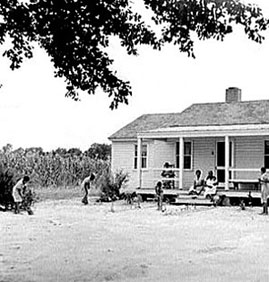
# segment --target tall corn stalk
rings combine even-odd
[[[2,165],[4,169],[11,170],[14,172],[14,179],[15,181],[26,174],[30,176],[32,184],[36,186],[46,187],[51,186],[71,186],[80,184],[81,181],[92,172],[96,173],[97,175],[101,175],[103,170],[107,170],[110,166],[109,161],[97,160],[91,158],[85,154],[77,155],[68,153],[64,154],[60,154],[54,151],[50,152],[44,152],[41,150],[25,150],[21,148],[14,151],[10,150],[0,150],[0,166]]]

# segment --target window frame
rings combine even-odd
[[[193,169],[193,141],[184,141],[184,150],[183,165],[183,169],[186,171],[192,171]],[[179,143],[177,140],[176,145],[176,168],[179,168],[179,162],[180,156],[179,147]],[[191,150],[190,154],[186,154],[185,149],[185,145],[186,143],[190,143],[190,150]],[[190,167],[185,168],[185,157],[190,157]]]
[[[269,165],[267,168],[266,163],[265,159],[268,158],[269,158],[269,140],[264,140],[264,167],[267,169],[269,169]],[[268,153],[266,153],[266,145],[268,142]]]
[[[142,144],[141,149],[141,169],[144,170],[148,169],[148,154],[149,156],[148,144]],[[133,165],[133,169],[136,170],[137,170],[137,166],[138,154],[137,156],[138,150],[138,145],[136,144],[134,144],[134,150]],[[146,148],[146,156],[143,156],[143,147]],[[143,158],[145,161],[145,165],[143,168]]]

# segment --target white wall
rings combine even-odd
[[[162,168],[164,163],[165,162],[176,163],[176,139],[167,141],[163,140],[145,141],[142,143],[148,145],[148,169],[142,169],[142,188],[153,188],[155,185],[157,180],[161,178],[161,170],[153,172],[151,168]],[[203,177],[206,177],[208,171],[213,170],[215,174],[216,158],[216,141],[224,141],[224,138],[204,138],[199,138],[187,139],[184,141],[191,141],[193,145],[192,150],[193,148],[192,170],[184,170],[183,188],[188,188],[192,184],[195,170],[200,169],[203,171]],[[269,140],[269,136],[265,137],[259,136],[253,137],[236,137],[231,139],[234,143],[234,167],[239,168],[254,168],[258,169],[264,165],[264,141]],[[138,187],[137,172],[134,168],[134,146],[137,142],[112,142],[112,168],[114,172],[121,169],[129,173],[130,179],[128,186],[130,189],[134,189]],[[255,179],[259,176],[259,172],[238,172],[233,176],[236,178],[240,178]]]
[[[155,186],[156,182],[161,176],[161,171],[152,171],[151,168],[162,168],[165,161],[167,161],[171,163],[175,163],[175,143],[156,140],[152,141],[143,141],[143,144],[147,144],[148,148],[148,165],[147,169],[142,169],[142,188],[152,188]],[[121,169],[129,173],[130,179],[128,184],[129,188],[133,189],[138,187],[137,174],[137,170],[134,169],[134,147],[137,142],[117,142],[113,141],[112,144],[112,171],[115,172]]]
[[[137,183],[136,171],[133,169],[134,165],[134,146],[135,142],[112,142],[112,172],[114,173],[119,170],[123,170],[129,174],[130,179],[127,185],[129,187],[131,187],[136,188],[138,184]]]
[[[235,155],[235,168],[253,168],[260,169],[264,164],[264,141],[269,140],[269,136],[255,136],[251,137],[237,137],[234,139],[235,149],[234,153]],[[235,178],[257,179],[259,176],[259,172],[235,172]]]
[[[193,154],[192,165],[192,170],[185,170],[184,172],[183,187],[186,188],[190,187],[193,184],[194,174],[197,169],[200,169],[203,173],[203,177],[205,178],[206,177],[209,170],[213,170],[214,174],[215,172],[215,163],[216,155],[215,149],[216,139],[214,138],[195,138],[191,139],[187,139],[186,141],[191,141],[192,143]]]

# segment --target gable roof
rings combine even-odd
[[[111,139],[131,139],[136,138],[138,132],[143,132],[160,128],[163,128],[179,126],[203,126],[212,125],[216,126],[227,125],[261,124],[269,124],[269,100],[258,100],[256,101],[248,101],[229,103],[212,103],[194,104],[189,107],[180,113],[154,114],[149,114],[143,115],[119,130],[108,138]]]

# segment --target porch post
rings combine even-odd
[[[183,187],[183,177],[184,161],[184,139],[185,138],[181,137],[179,139],[179,170],[180,168],[179,175],[179,189],[182,189]]]
[[[225,190],[229,190],[229,172],[230,156],[230,151],[229,144],[230,146],[229,137],[227,134],[225,137]]]
[[[142,138],[138,137],[137,146],[137,176],[138,184],[138,188],[141,188],[141,154],[142,142]]]

